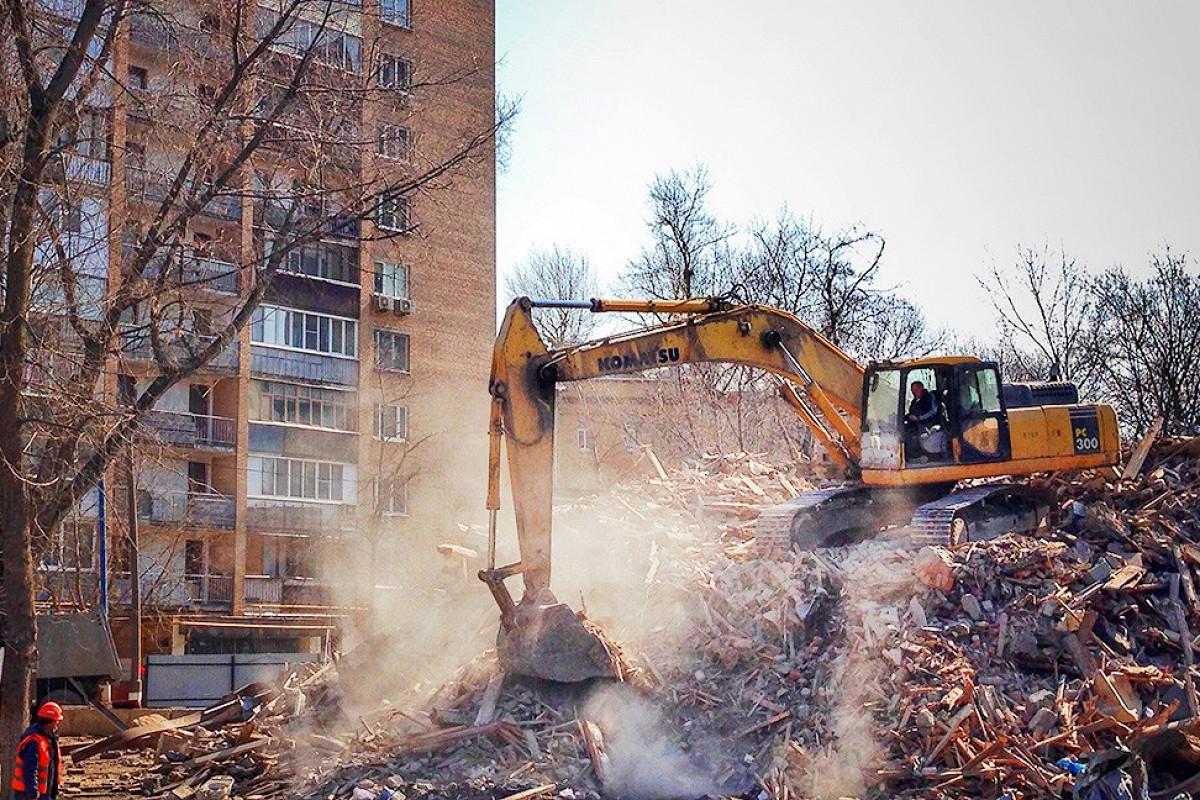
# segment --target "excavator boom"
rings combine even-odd
[[[702,362],[716,362],[757,367],[778,377],[786,396],[837,461],[852,471],[858,463],[863,367],[791,314],[759,306],[732,306],[711,298],[676,301],[596,300],[568,305],[598,312],[650,313],[681,316],[661,324],[561,349],[548,349],[533,324],[532,309],[549,303],[520,298],[510,304],[497,337],[491,375],[492,412],[488,506],[491,518],[488,568],[480,573],[501,608],[501,650],[522,661],[520,671],[558,680],[577,680],[588,671],[607,675],[604,652],[594,647],[582,667],[575,655],[586,642],[580,630],[575,630],[550,591],[555,392],[558,383]],[[499,499],[501,441],[507,453],[521,560],[503,567],[495,564],[495,530]],[[523,578],[524,590],[520,607],[511,597],[504,580],[518,575]],[[560,625],[548,624],[551,614]]]

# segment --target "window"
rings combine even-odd
[[[362,57],[362,39],[339,30],[299,18],[292,14],[284,22],[282,30],[277,33],[269,46],[273,49],[301,57],[311,50],[315,59],[325,64],[356,73],[361,69]],[[278,12],[260,6],[257,15],[257,29],[260,40],[269,36],[281,17]]]
[[[136,380],[133,375],[122,374],[118,375],[117,389],[118,403],[123,406],[130,407],[134,405],[137,397],[137,391]]]
[[[580,426],[577,430],[577,446],[580,451],[590,451],[594,448],[594,443],[590,432],[585,426]]]
[[[376,153],[385,158],[398,161],[409,161],[410,138],[408,129],[402,126],[391,124],[379,124],[377,128]]]
[[[400,93],[405,93],[409,91],[412,83],[411,64],[407,59],[397,55],[382,54],[378,57],[377,68],[377,81],[380,89],[391,90]]]
[[[261,381],[258,396],[258,408],[256,417],[258,421],[304,425],[344,431],[354,431],[354,393],[328,389],[269,381]]]
[[[129,70],[128,87],[131,91],[138,92],[146,91],[149,87],[148,71],[145,67],[131,66]]]
[[[320,461],[264,456],[250,456],[247,463],[248,481],[248,494],[256,497],[335,502],[353,502],[352,493],[345,489],[356,480],[356,469],[354,465]]]
[[[408,430],[408,412],[406,406],[399,404],[375,404],[375,438],[386,441],[402,442],[407,440]]]
[[[403,232],[409,231],[409,207],[408,198],[399,196],[384,196],[379,199],[375,217],[376,225],[382,229]]]
[[[95,568],[96,538],[96,523],[89,519],[69,519],[60,524],[55,535],[50,537],[45,550],[42,554],[42,566],[50,569],[80,571],[90,571]]]
[[[251,324],[251,342],[277,347],[282,347],[348,357],[357,357],[357,320],[270,306],[260,306],[254,313]]]
[[[375,486],[376,500],[376,508],[379,513],[388,516],[404,516],[408,514],[408,498],[407,483],[398,479],[381,478],[376,480]]]
[[[321,242],[300,246],[289,252],[287,258],[280,268],[284,271],[325,280],[358,285],[358,248],[330,243]]]
[[[406,28],[410,26],[410,5],[409,0],[380,0],[379,7],[381,20],[386,23]]]
[[[377,329],[375,333],[375,365],[377,369],[387,371],[409,372],[410,368],[409,357],[409,334]]]
[[[410,299],[409,288],[409,269],[407,265],[395,263],[375,261],[374,290],[376,294],[398,299]]]

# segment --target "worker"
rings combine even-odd
[[[910,403],[907,418],[909,422],[928,425],[932,423],[937,416],[939,409],[936,399],[933,394],[929,392],[921,381],[913,381],[910,387],[913,398]]]
[[[905,420],[906,448],[909,459],[918,462],[926,461],[924,448],[921,442],[921,436],[938,421],[940,410],[935,396],[926,389],[923,381],[913,381],[910,386],[912,397]]]
[[[58,703],[51,701],[43,704],[36,712],[36,719],[23,735],[18,746],[11,786],[15,800],[55,800],[58,795],[61,771],[61,761],[57,731],[63,718],[63,709]]]

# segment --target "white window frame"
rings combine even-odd
[[[375,503],[376,510],[383,516],[396,517],[405,517],[409,516],[408,489],[408,482],[398,480],[394,478],[376,478],[374,483]],[[386,506],[384,502],[385,497],[384,490],[390,487],[390,491],[386,493]]]
[[[311,459],[301,459],[270,455],[252,455],[248,457],[247,471],[253,477],[248,482],[248,490],[256,483],[257,492],[248,491],[248,496],[257,499],[285,500],[336,505],[353,505],[352,492],[347,491],[348,485],[358,478],[355,464]]]
[[[379,123],[376,127],[376,155],[389,160],[404,163],[410,161],[411,153],[411,132],[406,126],[393,123]]]
[[[357,360],[357,319],[277,306],[264,305],[255,310],[251,323],[251,342],[262,346],[299,352],[313,353],[338,358]],[[297,326],[294,320],[298,317],[302,342],[295,342]],[[316,346],[310,346],[309,340],[315,336]],[[329,347],[322,347],[322,339],[327,339]],[[335,340],[342,342],[340,347],[334,347]]]
[[[375,354],[374,363],[375,369],[379,371],[396,372],[407,374],[411,373],[411,337],[409,333],[387,329],[375,328],[374,333]],[[382,366],[379,357],[381,351],[380,340],[384,336],[388,336],[402,338],[405,343],[404,356],[404,367],[398,367]]]
[[[382,53],[377,56],[376,69],[376,81],[380,89],[391,91],[404,95],[411,91],[412,83],[412,61],[398,54]]]
[[[581,426],[577,428],[577,447],[580,451],[591,452],[594,448],[594,440],[589,429],[585,426]]]
[[[411,273],[409,265],[402,263],[381,261],[377,260],[373,263],[375,268],[374,281],[374,290],[375,294],[389,297],[395,300],[406,300],[411,299],[411,285],[410,281]]]
[[[400,403],[375,403],[375,415],[374,438],[381,441],[396,442],[406,442],[408,438],[408,407]],[[393,413],[392,435],[387,435],[386,414],[390,408]]]
[[[407,29],[411,29],[411,0],[379,0],[379,12],[381,21],[390,25]]]
[[[375,225],[381,229],[403,233],[407,233],[411,228],[410,216],[411,212],[408,198],[403,196],[384,196],[379,198],[375,213]]]

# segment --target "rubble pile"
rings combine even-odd
[[[1200,643],[1200,439],[1161,439],[1134,458],[1126,478],[1111,469],[1028,480],[1055,498],[1062,512],[1039,537],[1010,536],[948,548],[923,546],[901,533],[849,547],[766,560],[755,552],[750,523],[757,510],[809,488],[800,478],[741,455],[658,475],[570,509],[605,526],[604,550],[628,563],[624,599],[647,609],[632,627],[627,616],[584,598],[590,617],[620,640],[629,667],[626,686],[556,686],[505,675],[492,652],[482,654],[433,692],[399,694],[363,713],[347,701],[348,665],[295,671],[277,687],[251,687],[185,725],[117,743],[156,747],[160,764],[142,793],[172,798],[468,798],[737,796],[757,798],[860,797],[962,798],[1137,797],[1141,780],[1153,799],[1200,793],[1200,710],[1192,665]]]
[[[1200,730],[1200,715],[1193,670],[1200,620],[1195,568],[1200,565],[1200,440],[1158,440],[1141,473],[1122,480],[1109,471],[1034,481],[1054,490],[1066,509],[1063,528],[1041,538],[1007,537],[935,553],[941,574],[928,573],[929,593],[914,602],[892,647],[883,654],[896,668],[885,690],[891,698],[879,724],[894,732],[889,766],[882,771],[894,796],[947,797],[990,797],[1006,791],[1028,797],[1056,796],[1093,757],[1122,744],[1145,757],[1152,797],[1173,797],[1200,789],[1200,745],[1191,735]]]

